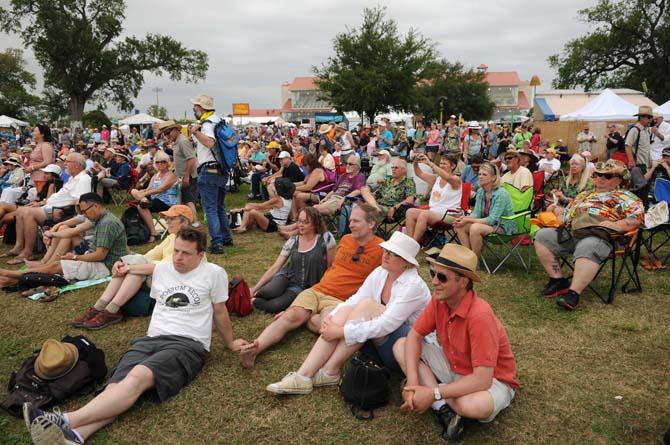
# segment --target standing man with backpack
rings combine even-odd
[[[632,189],[638,192],[639,196],[647,196],[644,191],[646,183],[644,175],[651,166],[651,138],[649,130],[649,126],[653,117],[653,113],[651,107],[647,106],[640,106],[636,115],[638,119],[635,125],[628,130],[625,137],[625,149],[628,160],[627,165],[631,172]]]
[[[224,246],[233,246],[233,240],[225,208],[226,185],[228,181],[229,173],[217,162],[214,152],[217,144],[214,131],[216,124],[222,119],[215,114],[213,97],[201,95],[192,100],[194,114],[197,122],[191,125],[190,130],[193,140],[196,144],[197,170],[198,175],[197,182],[201,199],[201,203],[207,219],[208,227],[212,241],[209,252],[213,254],[222,254]]]

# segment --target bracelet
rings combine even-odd
[[[76,255],[73,255],[73,260],[76,261],[77,261],[78,255],[74,254]]]

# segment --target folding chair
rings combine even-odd
[[[457,240],[457,235],[452,224],[447,223],[443,220],[442,220],[429,228],[431,235],[428,237],[424,237],[424,241],[423,245],[427,247],[433,246],[436,240],[441,236],[443,236],[445,240],[445,244],[451,243]],[[460,204],[461,208],[466,216],[469,212],[469,205],[470,195],[472,188],[472,184],[468,182],[463,182],[462,185],[461,198],[461,202]],[[447,216],[450,210],[447,210],[443,216],[443,219]]]
[[[117,206],[123,205],[129,201],[130,193],[129,193],[135,186],[137,182],[139,175],[136,169],[131,168],[130,174],[131,180],[128,187],[121,187],[117,185],[108,189],[113,203]]]
[[[651,228],[643,227],[640,231],[638,240],[640,247],[644,246],[647,252],[653,260],[657,260],[664,264],[670,259],[670,252],[661,260],[658,255],[660,255],[660,249],[670,243],[670,222]],[[670,205],[670,180],[659,178],[655,180],[654,189],[654,197],[656,202],[667,201]],[[657,244],[653,244],[656,240]],[[659,238],[661,238],[660,243]]]
[[[623,234],[618,234],[610,235],[609,241],[612,247],[612,251],[606,260],[600,266],[592,282],[587,287],[592,291],[606,304],[611,304],[614,300],[619,284],[622,279],[624,269],[628,277],[625,283],[621,287],[622,293],[641,292],[641,284],[637,269],[639,264],[640,244],[638,241],[639,228]],[[608,263],[611,265],[611,274],[609,288],[606,295],[602,294],[594,287],[594,284],[601,273],[605,270]],[[574,272],[574,265],[569,261],[569,257],[561,257],[561,265],[566,265]],[[633,287],[628,287],[632,281]]]
[[[164,239],[168,233],[167,229],[167,225],[160,213],[152,213],[153,222],[156,232],[160,232],[160,239]],[[180,194],[181,184],[178,180],[176,184],[177,200],[175,204],[181,204],[181,192]]]
[[[543,192],[543,189],[545,181],[545,172],[540,170],[532,173],[533,181],[533,192],[534,190],[532,213],[534,214],[541,210],[543,206],[545,196]]]
[[[525,271],[529,270],[531,258],[531,244],[526,242],[529,238],[531,225],[530,220],[534,194],[534,189],[530,187],[523,192],[512,185],[506,183],[502,185],[508,193],[512,202],[514,216],[503,217],[503,220],[514,221],[516,225],[515,233],[511,234],[492,233],[486,236],[484,240],[484,248],[495,257],[497,264],[492,270],[484,255],[481,256],[481,260],[489,274],[495,274],[506,261],[515,254],[518,258]],[[528,258],[526,262],[520,252],[519,248],[525,245],[528,247]],[[493,247],[495,245],[501,246],[507,252],[501,257]],[[496,229],[501,227],[500,222]]]

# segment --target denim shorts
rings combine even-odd
[[[408,323],[405,323],[391,333],[382,338],[367,340],[361,350],[363,353],[380,362],[390,370],[401,370],[393,354],[393,346],[397,340],[403,337],[406,337],[409,332],[411,327]]]

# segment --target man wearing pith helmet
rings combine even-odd
[[[431,264],[430,275],[434,290],[432,298],[415,323],[406,338],[399,340],[394,346],[394,355],[408,378],[403,391],[403,409],[424,412],[430,407],[443,426],[443,436],[453,441],[463,433],[463,418],[475,419],[484,422],[491,422],[501,410],[509,406],[518,387],[515,361],[505,329],[487,302],[478,296],[473,287],[473,282],[481,282],[476,270],[478,262],[476,254],[466,247],[456,244],[446,244],[436,259],[429,259]],[[439,345],[424,338],[436,330]]]

